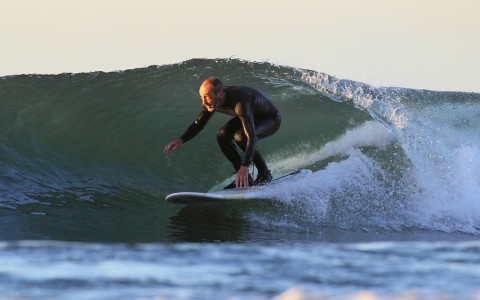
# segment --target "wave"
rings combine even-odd
[[[403,230],[411,228],[480,234],[480,165],[479,138],[476,130],[480,124],[480,93],[438,92],[391,87],[374,87],[364,83],[342,80],[321,72],[233,59],[221,60],[195,59],[177,64],[106,73],[100,72],[76,74],[8,76],[0,79],[0,168],[1,172],[0,205],[3,209],[24,210],[31,205],[53,215],[57,206],[88,203],[113,207],[118,199],[128,199],[126,206],[132,208],[143,196],[142,209],[149,209],[151,199],[163,198],[168,193],[181,190],[206,190],[230,177],[232,169],[222,156],[214,139],[216,129],[228,119],[217,115],[198,137],[167,157],[163,157],[162,148],[170,140],[180,135],[197,114],[200,106],[196,90],[203,79],[214,74],[230,85],[243,84],[257,86],[269,94],[282,113],[282,127],[277,135],[259,143],[274,173],[303,167],[313,169],[314,175],[296,185],[265,192],[272,194],[293,212],[284,219],[285,226],[331,226],[348,229],[385,230]],[[277,214],[272,217],[251,212],[249,221],[270,224],[282,221]],[[167,212],[171,212],[162,202],[161,206]],[[161,217],[168,219],[168,213]]]

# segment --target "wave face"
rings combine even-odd
[[[253,85],[265,91],[282,113],[282,126],[277,134],[259,144],[273,172],[281,172],[302,168],[314,169],[314,174],[300,183],[264,192],[277,197],[279,203],[258,209],[241,207],[239,216],[232,217],[230,209],[216,212],[218,223],[239,223],[269,228],[273,226],[314,231],[330,228],[376,232],[420,230],[480,234],[480,138],[477,131],[480,126],[480,94],[374,87],[363,83],[339,79],[319,72],[233,59],[227,60],[194,59],[178,64],[107,73],[100,72],[76,74],[11,76],[0,78],[0,203],[2,226],[16,230],[6,230],[2,238],[37,238],[93,240],[158,240],[172,235],[172,224],[196,223],[201,216],[188,216],[196,220],[187,221],[188,207],[176,216],[178,208],[162,202],[166,194],[183,190],[205,191],[229,179],[233,170],[215,142],[215,132],[229,117],[217,113],[200,135],[166,157],[162,153],[164,145],[182,134],[200,110],[198,87],[207,76],[218,76],[228,85]]]

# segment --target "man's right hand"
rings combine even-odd
[[[177,139],[170,142],[170,143],[165,146],[164,150],[164,154],[167,155],[172,150],[174,150],[178,148],[183,144],[183,140],[181,139]]]

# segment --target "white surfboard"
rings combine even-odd
[[[237,188],[204,193],[200,192],[180,192],[171,194],[166,196],[165,200],[170,203],[181,204],[187,204],[208,203],[259,199],[263,199],[267,198],[264,193],[265,189],[272,188],[279,183],[292,182],[301,179],[311,174],[311,170],[305,169],[286,174],[276,176],[268,185],[248,187],[249,188]]]

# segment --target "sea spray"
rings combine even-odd
[[[377,123],[372,121],[367,121],[360,126],[350,130],[336,140],[327,143],[319,149],[317,149],[304,153],[301,151],[295,155],[287,158],[280,158],[271,165],[273,170],[278,170],[284,172],[306,167],[335,156],[348,156],[349,152],[357,148],[366,147],[375,147],[382,148],[389,144],[393,140],[392,136],[384,127]],[[300,149],[304,149],[304,147],[299,147]]]
[[[410,184],[403,187],[409,200],[407,215],[411,213],[412,223],[419,227],[445,231],[458,231],[478,233],[480,226],[480,214],[478,196],[480,192],[480,183],[478,159],[478,147],[480,140],[474,133],[479,126],[480,106],[478,102],[480,95],[468,93],[419,91],[399,88],[379,88],[352,81],[340,80],[325,74],[305,71],[302,78],[324,95],[329,96],[334,100],[351,103],[356,107],[366,111],[375,119],[385,126],[394,136],[413,166],[412,170],[406,170],[409,177]]]

